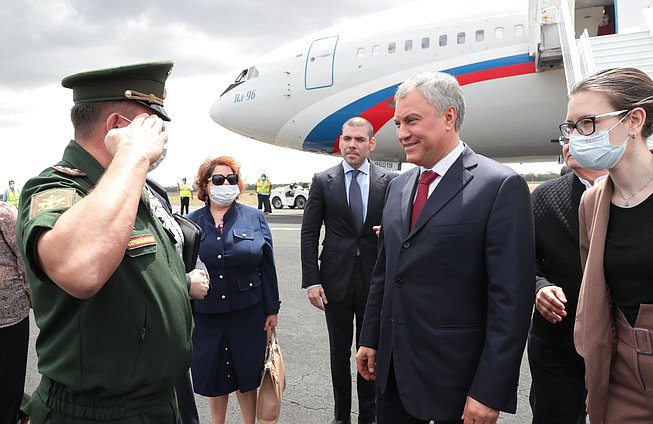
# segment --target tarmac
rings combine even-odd
[[[323,312],[311,306],[307,299],[305,290],[301,289],[300,234],[302,210],[292,209],[274,210],[267,218],[272,232],[279,284],[281,302],[281,309],[279,314],[278,333],[286,370],[287,387],[284,393],[281,414],[279,423],[298,424],[329,424],[333,419],[333,396],[330,377],[328,335]],[[501,413],[498,422],[504,424],[511,423],[526,424],[531,422],[532,417],[528,401],[528,395],[531,379],[525,354],[522,361],[518,393],[518,403],[516,415]],[[37,369],[34,346],[38,330],[31,316],[29,356],[25,392],[32,393],[40,379]],[[227,423],[242,423],[235,395],[231,394],[227,416]],[[206,398],[196,395],[196,401],[202,424],[211,422]],[[354,396],[352,400],[352,422],[357,423],[357,402],[355,394],[355,365],[353,359],[355,351],[352,345],[352,384]]]

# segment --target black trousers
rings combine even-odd
[[[387,382],[385,392],[381,392],[377,387],[377,424],[429,424],[432,420],[424,420],[416,418],[409,414],[405,409],[399,395],[395,376],[393,360],[391,360],[390,369]],[[461,419],[456,421],[437,421],[436,424],[463,424]]]
[[[584,382],[584,363],[571,344],[566,348],[555,344],[531,332],[528,338],[528,356],[532,379],[529,399],[533,415],[533,424],[582,424],[586,423],[585,401],[586,393]]]
[[[178,424],[198,424],[200,423],[197,409],[195,401],[193,388],[191,383],[190,370],[188,370],[185,374],[180,377],[174,386],[176,394],[179,411],[179,415]]]
[[[180,197],[180,205],[181,203],[180,214],[183,215],[184,215],[184,209],[186,210],[186,214],[190,213],[189,212],[190,197]]]
[[[29,316],[18,323],[7,327],[0,328],[0,424],[16,424],[21,402],[23,396],[28,352],[29,334]]]
[[[258,206],[258,210],[264,209],[264,212],[272,213],[271,212],[270,195],[268,194],[257,194]]]
[[[345,297],[342,302],[333,302],[328,299],[329,303],[325,305],[325,315],[329,334],[331,373],[335,406],[335,419],[345,421],[350,419],[352,390],[351,385],[351,353],[354,325],[354,318],[356,327],[355,340],[357,350],[359,346],[359,339],[369,287],[364,282],[359,258],[357,259],[352,277]],[[357,372],[357,390],[359,405],[359,421],[364,422],[375,421],[375,382],[363,379]]]

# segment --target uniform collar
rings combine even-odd
[[[71,140],[64,152],[62,160],[68,163],[72,168],[80,170],[86,173],[89,179],[93,181],[94,183],[98,181],[105,171],[101,164],[88,152],[74,140]]]

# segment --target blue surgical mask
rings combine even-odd
[[[627,114],[612,127],[606,130],[600,130],[589,136],[579,135],[570,135],[569,146],[571,154],[581,167],[588,169],[596,170],[611,169],[617,164],[625,152],[629,136],[621,146],[613,146],[610,142],[609,133],[613,129],[626,118]]]
[[[238,185],[221,185],[219,186],[212,186],[210,192],[210,201],[219,206],[229,206],[233,203],[240,193]]]

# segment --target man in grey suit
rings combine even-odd
[[[388,188],[379,243],[379,255],[373,274],[357,359],[358,368],[363,377],[377,382],[377,415],[379,423],[472,423],[495,424],[500,411],[515,412],[519,370],[528,330],[534,295],[534,241],[529,191],[524,179],[507,167],[477,154],[459,138],[465,110],[461,88],[455,78],[445,73],[422,73],[410,77],[397,89],[395,117],[398,138],[406,153],[407,160],[419,166],[392,180]]]
[[[372,227],[380,224],[386,187],[395,175],[371,163],[367,159],[376,146],[372,125],[364,118],[356,117],[350,119],[343,125],[339,145],[344,161],[336,166],[314,176],[303,218],[301,234],[302,287],[308,289],[308,297],[311,304],[325,313],[329,335],[331,369],[335,406],[334,424],[350,424],[351,400],[351,352],[354,317],[356,321],[356,345],[357,349],[371,275],[377,254],[377,237]],[[375,423],[375,397],[374,382],[357,377],[357,387],[359,406],[358,423]],[[323,222],[326,230],[318,265],[318,246]]]

